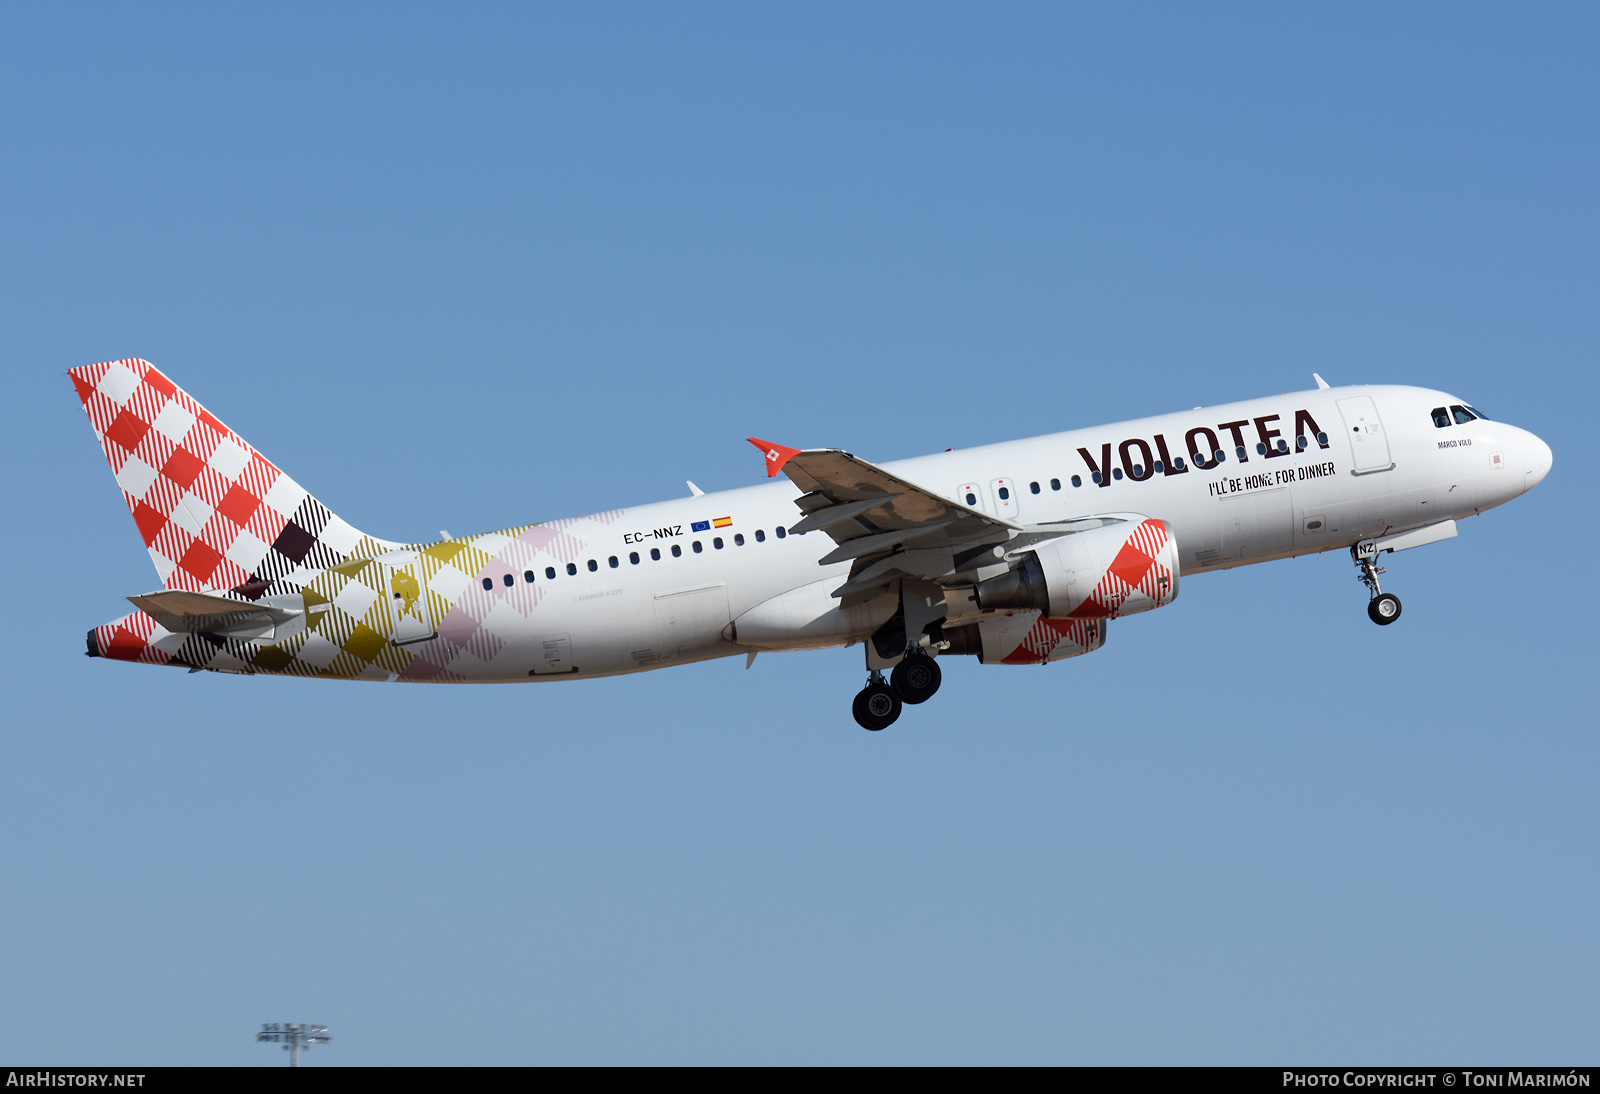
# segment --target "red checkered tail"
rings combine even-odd
[[[148,362],[130,358],[73,369],[69,373],[165,588],[198,591],[228,590],[255,600],[267,593],[300,588],[314,571],[397,546],[364,535],[343,521]]]

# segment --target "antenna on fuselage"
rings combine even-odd
[[[1317,385],[1318,389],[1327,389],[1331,386],[1318,374],[1313,371],[1313,377]]]

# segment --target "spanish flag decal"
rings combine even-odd
[[[722,528],[729,527],[733,524],[731,517],[720,517],[714,519],[713,524],[714,528]]]

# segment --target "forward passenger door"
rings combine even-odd
[[[1358,475],[1390,470],[1395,466],[1391,454],[1389,444],[1373,398],[1363,395],[1338,399],[1338,406],[1345,425],[1345,435],[1351,446],[1353,472]]]

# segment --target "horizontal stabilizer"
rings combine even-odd
[[[164,590],[126,598],[167,630],[174,633],[257,634],[295,617],[299,612],[216,595],[179,590]]]

